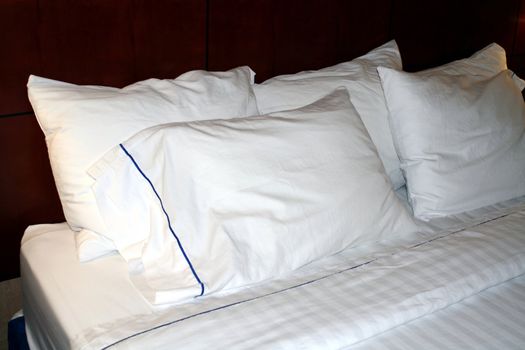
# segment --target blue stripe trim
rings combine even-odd
[[[150,180],[141,169],[133,157],[123,145],[119,144],[120,147],[133,163],[135,167],[143,177],[149,184],[154,193],[158,199],[163,212],[166,218],[168,225],[169,229],[176,241],[182,253],[190,268],[193,275],[199,284],[201,288],[200,296],[204,295],[204,285],[201,281],[184,249],[180,240],[176,233],[173,230],[169,216],[163,204],[163,202],[160,196],[156,190],[153,184]]]
[[[154,330],[166,327],[180,322],[227,308],[265,298],[274,295],[315,283],[333,276],[347,272],[367,265],[377,260],[379,258],[375,258],[359,264],[340,270],[334,272],[324,276],[301,283],[289,287],[252,298],[242,300],[203,311],[178,319],[153,327],[133,334],[117,341],[102,348],[102,350],[106,350],[113,346],[135,337],[136,337]]]

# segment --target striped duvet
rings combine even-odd
[[[521,277],[525,271],[525,209],[459,231],[443,232],[422,237],[409,244],[358,258],[350,253],[327,259],[322,266],[313,266],[285,280],[275,281],[227,295],[210,297],[151,314],[116,321],[87,330],[77,338],[83,340],[79,348],[146,349],[199,349],[208,348],[241,349],[265,348],[272,349],[333,349],[346,348],[369,349],[405,349],[482,348],[517,349],[525,347],[525,277]]]

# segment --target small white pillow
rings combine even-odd
[[[28,83],[28,95],[40,125],[46,137],[51,166],[67,222],[75,231],[83,230],[76,236],[80,261],[93,259],[114,249],[103,241],[97,241],[97,234],[106,229],[99,213],[91,189],[94,180],[86,174],[87,169],[110,149],[144,128],[163,123],[211,118],[248,116],[258,114],[252,88],[254,73],[247,67],[241,67],[225,72],[190,71],[173,80],[151,79],[139,82],[121,89],[99,86],[81,86],[30,75]]]
[[[394,193],[375,148],[359,116],[350,103],[347,91],[342,89],[311,105],[301,109],[248,118],[169,124],[144,130],[110,152],[89,171],[97,179],[93,189],[109,230],[106,236],[115,242],[121,254],[129,262],[132,280],[152,304],[178,302],[204,294],[237,287],[280,276],[310,262],[364,242],[374,241],[417,230],[410,214]]]
[[[442,74],[412,74],[379,67],[379,71],[390,113],[392,130],[403,170],[406,176],[409,199],[417,218],[426,219],[467,211],[525,194],[525,111],[522,94],[512,78],[513,72],[506,70],[487,80],[479,81],[480,77]]]
[[[393,143],[388,121],[388,115],[376,67],[383,66],[398,69],[402,68],[401,56],[395,41],[391,41],[356,59],[316,71],[306,71],[295,74],[278,76],[268,80],[254,87],[259,109],[263,114],[301,107],[313,102],[326,95],[338,87],[344,86],[348,89],[352,102],[362,119],[377,149],[394,188],[399,188],[405,183],[399,168],[399,161]]]

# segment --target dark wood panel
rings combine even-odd
[[[517,55],[525,55],[525,0],[521,0],[519,3],[519,7],[517,27],[517,31],[515,40],[514,44],[513,53]]]
[[[307,69],[316,69],[344,61],[364,53],[388,40],[390,0],[377,0],[362,2],[353,2],[341,0],[312,0],[308,1],[296,0],[281,1],[275,0],[210,0],[209,15],[209,69],[225,69],[233,66],[248,64],[257,72],[257,80],[261,81],[278,74],[295,72]],[[363,21],[365,14],[369,19]]]
[[[507,54],[508,60],[508,66],[521,77],[524,78],[525,76],[525,0],[519,0],[518,3],[518,8],[516,22],[515,21],[516,29],[516,34],[514,39],[512,52]],[[525,97],[525,92],[523,92],[523,93]]]
[[[511,52],[514,41],[516,25],[516,13],[519,7],[519,0],[465,0],[461,1],[451,0],[435,1],[403,0],[394,0],[392,16],[392,36],[396,38],[402,52],[405,69],[413,71],[445,63],[452,60],[468,56],[475,51],[492,42],[497,42]]]
[[[134,78],[133,33],[131,22],[133,1],[81,0],[48,0],[39,2],[39,12],[38,33],[43,75],[47,77],[79,84],[96,84],[118,86],[122,86],[132,82]]]
[[[213,70],[223,70],[243,65],[249,65],[257,74],[256,78],[260,81],[273,75],[275,68],[274,56],[275,38],[274,24],[276,16],[275,1],[267,0],[210,0],[208,11],[209,15],[208,34],[208,69]]]
[[[159,78],[173,78],[191,69],[204,69],[206,62],[206,0],[157,0],[153,1],[147,0],[135,0],[133,23],[135,70],[135,80],[141,80],[154,77]]]
[[[0,13],[0,106],[0,114],[8,114],[31,110],[29,102],[26,96],[26,84],[29,73],[38,72],[40,68],[38,50],[38,43],[36,33],[37,20],[38,16],[36,0],[8,0],[2,2]]]
[[[277,74],[294,72],[300,70],[324,67],[337,62],[340,38],[338,34],[340,26],[339,15],[343,7],[339,1],[312,1],[291,0],[287,1],[277,1],[277,16],[274,23],[275,39],[274,58]]]
[[[508,67],[512,70],[522,78],[525,78],[525,54],[516,55],[512,54],[513,55],[508,56]]]
[[[520,2],[523,0],[488,0],[478,1],[471,1],[470,17],[469,17],[471,24],[470,31],[465,33],[466,39],[469,45],[470,50],[474,51],[491,43],[496,42],[505,48],[508,55],[513,53],[519,14]]]
[[[400,0],[394,0],[392,19],[392,35],[396,38],[401,50],[405,70],[417,70],[445,63],[459,56],[465,56],[469,54],[469,49],[466,44],[463,32],[469,29],[467,15],[461,1],[445,0],[440,2],[436,1]]]
[[[344,1],[342,0],[338,14],[339,30],[339,38],[338,42],[340,46],[337,61],[342,62],[364,54],[372,49],[377,47],[383,44],[392,38],[390,34],[390,26],[393,0]]]
[[[0,159],[2,159],[2,174],[0,178],[0,224],[1,230],[0,281],[18,276],[19,272],[19,254],[20,240],[26,227],[31,224],[58,222],[64,221],[62,210],[52,176],[45,144],[44,137],[33,115],[8,118],[0,118]]]

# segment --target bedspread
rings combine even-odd
[[[492,287],[519,276],[525,272],[525,210],[505,216],[464,230],[438,235],[404,249],[358,261],[350,259],[342,264],[340,257],[337,263],[323,269],[315,269],[297,276],[251,288],[232,294],[198,299],[194,302],[146,315],[98,325],[76,338],[87,342],[78,346],[82,348],[196,348],[338,348],[347,347],[409,322],[443,309]],[[523,298],[518,305],[523,309]]]

